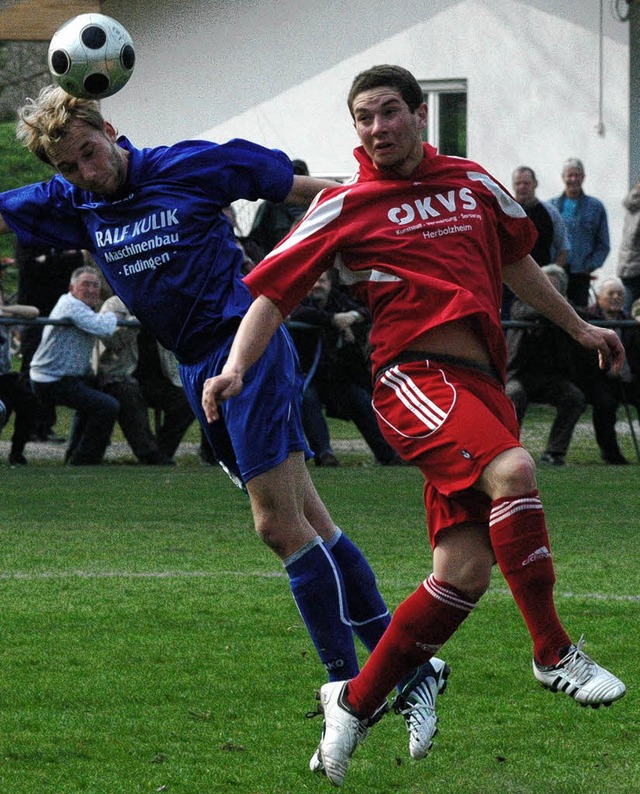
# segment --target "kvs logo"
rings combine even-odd
[[[388,212],[388,218],[392,223],[403,226],[411,223],[417,219],[422,220],[441,217],[443,210],[451,214],[463,211],[471,211],[476,209],[477,203],[470,188],[465,187],[456,191],[452,189],[445,194],[441,193],[393,208]],[[526,214],[523,208],[497,183],[486,173],[474,171],[467,171],[466,178],[481,183],[495,198],[498,202],[502,211],[510,217],[524,217]]]
[[[417,218],[424,220],[441,217],[444,210],[448,215],[461,211],[471,211],[477,208],[477,202],[469,188],[462,188],[457,191],[451,190],[445,194],[439,193],[434,196],[428,196],[422,199],[418,199],[411,203],[404,203],[399,207],[392,208],[388,213],[389,220],[394,224],[405,225],[412,223]]]

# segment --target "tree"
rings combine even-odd
[[[42,87],[51,83],[47,60],[48,43],[37,41],[33,42],[17,41],[0,41],[0,121],[14,120],[17,108],[24,102],[25,97],[36,95]]]

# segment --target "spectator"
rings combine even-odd
[[[31,382],[35,393],[43,404],[66,405],[76,411],[65,459],[69,465],[96,465],[101,463],[120,409],[116,399],[98,389],[92,376],[91,359],[96,338],[107,338],[116,331],[117,316],[110,312],[98,316],[95,310],[100,298],[101,283],[99,271],[93,267],[86,265],[74,270],[71,276],[69,291],[60,297],[50,313],[50,319],[62,319],[70,321],[71,325],[47,325],[30,365]]]
[[[269,253],[289,231],[293,225],[305,214],[306,207],[268,201],[264,201],[260,204],[252,225],[248,238],[258,247],[259,253],[254,250],[252,255],[256,263]],[[292,161],[294,175],[308,175],[309,171],[305,161],[297,159]]]
[[[607,216],[604,205],[597,198],[585,194],[582,187],[585,177],[585,171],[582,161],[576,158],[569,158],[563,165],[562,173],[565,189],[561,195],[552,199],[552,203],[559,211],[566,225],[569,238],[570,248],[567,259],[567,266],[569,278],[567,293],[568,300],[578,307],[586,308],[589,300],[592,273],[603,265],[610,250],[610,243]]]
[[[17,240],[15,246],[15,261],[18,272],[18,280],[17,303],[37,306],[41,317],[48,317],[60,296],[67,292],[72,272],[85,263],[84,252],[79,249],[59,249],[46,246],[25,246]],[[63,443],[66,439],[55,432],[56,416],[55,407],[51,405],[43,406],[39,401],[32,436],[35,440]],[[20,335],[21,370],[28,379],[31,360],[41,340],[44,327],[40,325],[23,326]]]
[[[626,211],[624,221],[617,268],[617,274],[621,279],[625,287],[626,295],[624,310],[630,314],[632,305],[640,296],[640,181],[638,181],[623,201],[623,205]]]
[[[37,402],[29,383],[21,373],[12,371],[10,340],[10,326],[2,324],[0,328],[0,403],[4,411],[0,410],[0,431],[13,411],[15,415],[14,426],[8,463],[12,466],[23,466],[28,463],[24,455],[25,445],[29,440],[37,408]],[[0,290],[0,316],[30,319],[37,317],[39,313],[37,307],[25,305],[5,305]]]
[[[530,254],[541,267],[553,263],[564,267],[566,263],[569,245],[565,224],[557,209],[550,203],[541,201],[536,195],[537,181],[534,170],[528,166],[520,166],[512,173],[512,184],[514,197],[534,224],[538,233],[538,237]],[[515,296],[508,286],[504,285],[501,315],[501,319],[506,320],[511,319],[511,306]]]
[[[139,383],[134,375],[138,362],[138,341],[139,327],[123,326],[118,327],[113,335],[102,340],[98,344],[99,355],[97,370],[99,386],[118,401],[119,405],[118,421],[133,452],[140,462],[149,465],[173,465],[173,460],[161,452],[157,441],[150,427],[148,406]],[[134,319],[118,296],[112,296],[105,301],[100,310],[101,314],[111,312],[120,320],[130,320]]]
[[[354,422],[380,465],[399,465],[402,461],[382,436],[371,403],[371,372],[365,351],[370,323],[370,316],[367,309],[334,286],[334,273],[329,271],[320,276],[309,294],[291,314],[289,319],[313,326],[319,331],[291,329],[305,375],[305,385],[303,399],[303,427],[318,466],[337,465],[337,460],[330,445],[330,435],[322,410],[324,405],[328,416]]]
[[[565,465],[565,459],[575,426],[586,407],[586,399],[583,393],[570,378],[572,358],[576,345],[566,332],[521,300],[516,299],[512,306],[512,319],[535,323],[532,327],[508,329],[506,337],[508,349],[506,392],[514,404],[518,421],[521,426],[530,401],[556,406],[556,415],[550,431],[545,450],[540,459],[540,463],[560,466]],[[553,285],[562,295],[566,297],[567,275],[563,268],[553,263],[541,268]]]
[[[627,465],[629,462],[620,449],[616,429],[618,409],[622,403],[633,405],[640,414],[640,328],[630,328],[620,327],[615,329],[624,346],[627,356],[624,366],[619,374],[600,372],[593,356],[582,357],[581,373],[578,383],[593,406],[593,425],[602,460],[609,465]],[[596,320],[631,320],[631,315],[626,313],[623,308],[626,295],[624,285],[618,277],[609,277],[599,283],[596,293],[596,303],[589,307],[588,316]]]
[[[542,201],[536,196],[537,180],[534,170],[528,166],[520,166],[512,173],[512,181],[514,197],[534,224],[538,233],[538,237],[530,254],[541,267],[553,263],[563,267],[566,263],[569,249],[569,240],[564,222],[559,212],[551,202]]]
[[[147,405],[155,411],[158,419],[156,423],[156,435],[158,448],[165,459],[172,460],[187,430],[196,419],[179,378],[176,358],[172,354],[161,346],[151,332],[143,328],[138,335],[138,361],[134,376],[138,382]]]

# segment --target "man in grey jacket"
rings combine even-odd
[[[47,325],[30,366],[30,378],[37,397],[45,404],[65,405],[76,410],[69,444],[65,458],[70,465],[95,465],[101,463],[119,411],[119,403],[115,398],[97,389],[92,381],[92,354],[96,338],[109,338],[116,330],[117,316],[113,313],[96,314],[95,309],[100,299],[101,279],[99,271],[91,266],[82,266],[74,271],[71,276],[69,291],[60,297],[50,314],[50,319],[67,319],[72,325]]]

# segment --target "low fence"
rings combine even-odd
[[[64,317],[59,319],[44,317],[46,318],[25,319],[13,317],[0,316],[0,325],[23,326],[43,326],[47,325],[72,326],[72,322]],[[611,328],[640,328],[640,321],[632,319],[622,320],[590,320],[590,324],[598,327]],[[502,327],[506,329],[513,328],[520,328],[535,327],[536,321],[510,321],[502,321]],[[315,326],[297,321],[287,322],[287,327],[299,329],[318,329]],[[141,323],[137,319],[120,320],[116,323],[120,326],[133,327],[141,327]]]

